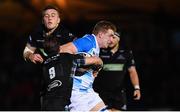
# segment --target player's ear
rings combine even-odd
[[[58,18],[58,25],[60,22],[60,18]]]
[[[100,38],[102,38],[103,33],[101,32],[98,33]]]

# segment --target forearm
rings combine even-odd
[[[136,67],[132,67],[129,69],[130,79],[132,84],[135,90],[136,89],[140,89],[139,82],[139,80],[137,72],[135,68]]]
[[[98,57],[94,56],[92,57],[86,57],[85,60],[85,64],[88,65],[95,65],[100,66],[98,65],[103,65],[103,61]]]
[[[101,69],[103,65],[102,60],[98,57],[84,57],[79,55],[75,55],[78,56],[75,58],[78,58],[74,61],[76,62],[78,67],[82,67],[78,70],[82,72],[89,70],[90,69],[91,69],[95,72],[99,72]]]
[[[135,67],[132,67],[129,69],[131,82],[133,84],[134,88],[134,94],[133,97],[134,95],[134,100],[140,100],[141,96],[140,88],[139,84],[139,80],[137,72]]]
[[[25,52],[27,53],[23,53],[23,56],[25,60],[30,60],[30,56],[34,54],[30,52]]]
[[[43,59],[40,54],[36,53],[34,53],[36,49],[37,48],[33,47],[29,44],[27,44],[24,50],[23,55],[23,56],[25,60],[29,60],[34,63],[36,64],[38,62],[42,63],[43,61]]]
[[[101,60],[97,57],[92,56],[94,57],[85,57],[78,54],[76,56],[75,54],[75,59],[76,57],[75,62],[76,62],[78,66],[84,66],[97,65],[101,65],[102,64]]]

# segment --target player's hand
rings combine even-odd
[[[135,89],[137,90],[134,90],[134,100],[140,100],[141,94],[139,89]]]
[[[97,77],[97,76],[99,72],[97,71],[93,71],[93,76],[96,77]]]
[[[43,61],[43,59],[40,54],[31,54],[29,57],[29,58],[31,61],[32,62],[36,64],[38,62],[42,63]]]

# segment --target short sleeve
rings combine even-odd
[[[90,38],[90,36],[86,35],[84,37],[76,39],[77,40],[73,41],[73,43],[76,47],[79,53],[80,52],[88,52],[93,46],[93,42]]]
[[[127,52],[127,61],[128,59],[127,64],[128,68],[132,66],[135,66],[135,61],[133,55],[132,50],[131,50]]]

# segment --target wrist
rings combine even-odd
[[[140,86],[139,85],[135,85],[134,88],[134,90],[140,90]]]
[[[23,52],[23,56],[25,60],[30,59],[30,55],[31,55],[35,52],[26,46]]]

